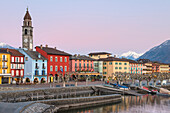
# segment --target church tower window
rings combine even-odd
[[[25,35],[27,35],[27,29],[25,29]]]

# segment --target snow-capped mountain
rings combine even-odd
[[[122,58],[132,59],[130,60],[135,60],[141,56],[142,54],[143,56],[143,53],[139,54],[135,52],[131,51],[124,53],[120,56],[120,58],[124,57]]]
[[[152,61],[158,61],[164,63],[170,63],[170,40],[168,40],[159,45],[154,47],[148,51],[140,57],[138,58],[141,59],[150,59]]]
[[[15,49],[15,48],[5,43],[0,43],[0,48],[4,48]]]

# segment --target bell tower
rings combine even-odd
[[[28,8],[27,9],[26,14],[25,14],[22,28],[22,48],[28,50],[33,50],[33,30],[32,23],[32,19],[29,13]]]

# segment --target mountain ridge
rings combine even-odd
[[[154,47],[149,50],[141,56],[137,59],[148,59],[152,61],[157,61],[163,63],[170,63],[170,40],[166,40],[166,41],[157,46]]]
[[[133,60],[135,60],[141,56],[142,55],[144,54],[142,53],[137,53],[133,51],[129,51],[120,55],[120,58],[125,58]]]

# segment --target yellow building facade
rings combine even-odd
[[[163,73],[169,73],[169,64],[166,64],[160,63],[160,72]]]
[[[11,74],[10,70],[11,72],[10,67],[11,69],[10,62],[10,58],[11,56],[8,50],[9,49],[5,50],[0,49],[0,84],[10,84],[11,82],[11,76],[10,72]]]
[[[129,62],[122,59],[111,57],[104,59],[100,59],[103,60],[103,77],[104,75],[107,79],[107,77],[111,77],[116,73],[129,73],[129,67],[130,69],[129,64]]]

